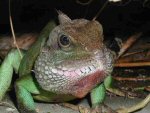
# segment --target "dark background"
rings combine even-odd
[[[15,32],[17,33],[38,32],[43,28],[50,19],[54,19],[57,20],[57,14],[56,9],[61,11],[65,13],[71,18],[73,19],[78,18],[85,18],[91,20],[97,13],[103,5],[106,0],[93,0],[89,5],[85,5],[85,6],[77,3],[76,0],[11,0],[11,8],[12,16],[14,27]],[[103,26],[104,30],[104,35],[107,37],[117,37],[115,36],[121,37],[133,34],[137,32],[144,32],[144,34],[149,35],[150,33],[150,4],[149,0],[123,0],[123,2],[115,3],[108,3],[104,10],[102,12],[97,19]],[[8,8],[9,10],[9,4],[8,0],[0,0],[0,34],[10,34],[9,15]],[[82,0],[81,1],[85,2],[88,0]]]

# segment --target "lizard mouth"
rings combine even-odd
[[[71,94],[78,98],[82,98],[83,97],[88,93],[90,93],[88,92],[92,90],[90,89],[93,89],[97,84],[102,82],[106,76],[106,75],[103,70],[99,70],[98,68],[98,70],[88,75],[77,82],[75,84],[72,88],[73,93]]]

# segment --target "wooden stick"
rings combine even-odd
[[[150,62],[133,62],[129,63],[117,63],[116,62],[115,67],[137,67],[146,66],[150,66]]]
[[[143,33],[138,33],[134,35],[133,35],[130,37],[128,39],[123,45],[121,48],[119,53],[118,54],[118,58],[125,53],[128,49],[130,47],[134,44],[132,43],[135,43],[137,40],[142,34]]]
[[[83,2],[79,0],[76,0],[76,4],[77,3],[81,5],[88,5],[92,2],[94,1],[92,0],[88,0],[87,2]]]
[[[146,87],[145,86],[145,90],[149,91],[150,93],[150,86]]]
[[[11,29],[11,30],[13,37],[14,44],[16,47],[19,53],[21,58],[23,57],[19,48],[17,44],[15,35],[13,26],[11,14],[10,5],[10,0],[9,1],[9,18]]]
[[[125,57],[136,54],[139,54],[145,51],[146,50],[142,50],[138,51],[127,53],[121,56],[124,57]]]
[[[142,77],[144,78],[133,77],[135,78],[131,77],[121,77],[115,76],[113,77],[115,80],[122,81],[150,81],[150,77],[144,77],[146,78]]]

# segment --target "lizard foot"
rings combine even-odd
[[[37,111],[33,110],[28,110],[20,109],[20,111],[19,109],[20,113],[39,113]]]
[[[19,110],[20,113],[39,113],[39,112],[35,110],[31,110],[26,108],[22,106],[18,106]]]

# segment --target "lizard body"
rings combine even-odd
[[[21,63],[22,65],[19,70],[21,77],[16,83],[16,91],[19,108],[22,109],[21,112],[35,112],[35,109],[33,99],[31,98],[31,94],[35,94],[32,97],[38,100],[49,102],[59,102],[71,100],[75,98],[82,98],[85,96],[95,88],[94,93],[91,94],[91,98],[95,98],[97,92],[102,92],[102,95],[97,98],[92,100],[93,106],[96,106],[103,101],[105,93],[103,86],[104,85],[100,85],[104,80],[107,76],[107,75],[111,73],[113,68],[114,56],[111,52],[103,43],[103,32],[101,24],[97,21],[91,21],[84,19],[78,19],[72,20],[66,15],[60,12],[59,19],[60,25],[56,26],[48,35],[47,31],[48,38],[46,43],[39,46],[40,51],[39,55],[35,55],[35,63],[34,68],[35,76],[29,76],[29,71],[25,71],[27,70],[31,70],[32,65],[31,65],[29,69],[28,65],[33,63],[30,63],[30,59],[32,51],[27,52],[28,56],[24,57]],[[22,95],[29,95],[25,98],[23,98]],[[27,85],[24,81],[26,81],[29,80]],[[37,48],[36,51],[39,51]]]
[[[103,42],[103,32],[101,24],[97,21],[91,21],[84,19],[78,19],[72,20],[66,15],[62,13],[59,13],[59,19],[60,25],[56,26],[52,31],[54,24],[50,22],[43,30],[39,36],[39,38],[35,44],[30,48],[24,56],[22,60],[19,56],[18,51],[11,51],[6,58],[2,64],[0,70],[0,100],[2,100],[10,84],[12,77],[13,72],[13,68],[18,72],[19,70],[19,79],[15,83],[15,88],[19,111],[22,113],[37,113],[35,109],[34,99],[47,102],[62,102],[71,100],[77,98],[81,98],[85,97],[90,92],[92,107],[96,108],[103,102],[105,95],[105,88],[108,89],[111,85],[111,81],[112,79],[110,75],[113,69],[114,59],[115,61],[115,56],[113,52],[106,48]],[[140,108],[143,106],[137,107],[131,107],[131,109],[124,109],[120,111],[120,113],[124,112],[126,113]],[[34,74],[31,75],[31,71],[34,66]],[[108,90],[116,92],[117,90]],[[16,59],[12,59],[13,55]]]

